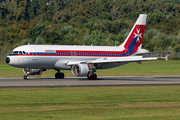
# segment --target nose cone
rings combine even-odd
[[[10,58],[8,57],[7,56],[5,60],[7,64],[10,62]]]

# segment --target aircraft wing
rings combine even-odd
[[[97,63],[95,64],[102,63],[111,63],[115,62],[113,63],[118,62],[138,62],[150,60],[157,60],[158,58],[159,57],[154,57],[144,58],[141,56],[135,56],[131,57],[126,57],[118,58],[120,57],[116,58],[113,57],[107,58],[106,57],[104,58],[94,60],[86,61],[70,61],[66,64],[68,65],[72,65],[82,63],[88,63],[86,64],[90,63],[88,64],[93,63]]]
[[[109,58],[97,59],[90,62],[93,63],[105,63],[120,62],[138,62],[150,60],[157,60],[157,57],[146,58],[142,58],[142,56],[136,56],[132,57],[128,57],[116,58]]]

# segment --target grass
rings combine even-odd
[[[98,76],[143,76],[162,75],[179,75],[180,73],[179,64],[180,66],[180,61],[172,61],[174,60],[168,61],[164,61],[158,60],[160,61],[150,61],[142,62],[142,64],[141,65],[136,63],[131,63],[121,66],[114,68],[101,70],[97,70],[97,72],[96,72]],[[1,61],[0,62],[0,77],[22,77],[24,74],[21,68],[15,68],[8,65],[5,62]],[[40,77],[54,77],[54,74],[57,72],[54,70],[48,70],[44,72],[43,73]],[[64,72],[66,77],[73,76],[73,74],[69,71],[63,70],[60,72]]]
[[[180,86],[176,85],[169,85],[167,86],[130,86],[108,87],[66,87],[28,88],[0,88],[0,117],[1,120],[11,120],[9,119],[18,120],[55,120],[64,119],[71,120],[69,119],[82,120],[115,120],[120,119],[127,120],[132,119],[137,120],[144,119],[148,120],[167,119],[165,120],[180,119],[180,92]]]
[[[161,86],[132,86],[98,87],[45,87],[35,88],[37,87],[29,88],[0,88],[0,120],[44,120],[56,120],[63,119],[69,120],[73,119],[78,120],[116,120],[120,119],[127,120],[131,119],[136,120],[152,120],[167,119],[165,120],[180,119],[180,85],[163,85]],[[115,68],[103,70],[97,70],[97,74],[100,76],[126,76],[163,75],[179,75],[180,71],[179,67],[180,61],[148,61],[141,64],[131,63]],[[9,66],[3,62],[0,62],[0,77],[21,77],[24,75],[22,69],[16,68]],[[55,70],[48,70],[40,77],[54,77]],[[72,76],[71,71],[63,71],[68,76]]]

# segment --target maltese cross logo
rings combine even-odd
[[[135,37],[137,37],[137,43],[138,41],[140,42],[140,39],[139,38],[141,38],[142,39],[142,36],[141,37],[142,33],[140,33],[140,29],[138,30],[138,29],[136,29],[137,30],[137,34],[136,33],[134,33]],[[138,36],[138,37],[137,36]]]

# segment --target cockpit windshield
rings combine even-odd
[[[26,54],[25,51],[13,51],[9,54],[14,55],[19,55]]]

